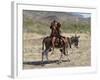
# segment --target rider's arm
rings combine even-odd
[[[52,29],[53,22],[52,24],[51,22],[50,29]]]
[[[50,24],[50,29],[52,29],[52,26]]]
[[[58,25],[59,29],[61,26],[61,24],[59,22]]]

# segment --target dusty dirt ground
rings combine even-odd
[[[49,53],[49,62],[47,62],[45,58],[44,62],[44,66],[41,66],[41,58],[42,48],[41,50],[42,46],[42,41],[44,37],[43,35],[39,35],[34,33],[24,33],[23,38],[24,38],[23,41],[23,47],[24,45],[23,50],[23,69],[27,69],[42,68],[49,68],[64,67],[73,67],[86,66],[90,66],[91,64],[91,38],[89,33],[85,34],[84,32],[84,34],[82,33],[76,34],[80,36],[79,48],[78,49],[73,46],[72,49],[68,49],[69,53],[69,55],[70,61],[68,61],[66,56],[63,56],[63,60],[62,63],[58,64],[57,63],[58,60],[60,56],[60,51],[57,49],[55,49],[54,54],[51,55],[51,53]],[[63,33],[62,35],[67,37],[67,36],[71,37],[70,36],[76,35],[72,33]]]

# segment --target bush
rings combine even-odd
[[[24,29],[24,31],[29,32],[31,32],[41,34],[50,34],[50,29],[49,26],[51,25],[46,23],[48,22],[45,23],[41,21],[34,21],[36,20],[33,21],[32,19],[28,19],[22,23],[24,23],[23,27]],[[84,22],[80,22],[82,21],[75,23],[77,22],[71,22],[65,21],[60,24],[62,24],[61,28],[61,32],[73,33],[78,32],[79,33],[83,33],[90,32],[91,28],[90,30],[90,23]]]

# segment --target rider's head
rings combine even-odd
[[[54,23],[58,21],[54,20],[53,20]]]

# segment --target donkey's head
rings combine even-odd
[[[74,37],[73,35],[71,38],[71,44],[73,44],[77,49],[79,46],[79,40],[80,36],[77,36],[76,33]]]

